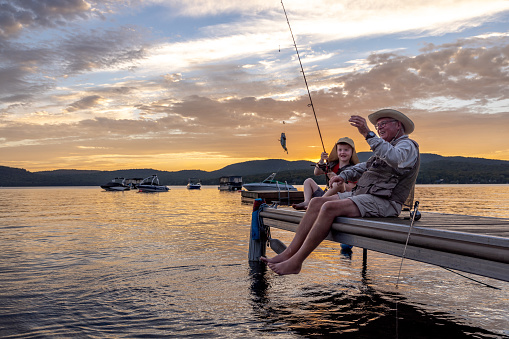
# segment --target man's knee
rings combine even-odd
[[[308,210],[313,209],[320,209],[320,208],[326,201],[327,200],[322,197],[312,197],[308,205]]]
[[[328,201],[324,203],[323,203],[321,207],[321,212],[325,215],[334,215],[338,216],[341,215],[342,206],[343,204],[339,201]]]
[[[333,218],[340,216],[347,216],[351,214],[351,202],[348,198],[343,200],[327,201],[321,207],[320,213],[326,216]]]

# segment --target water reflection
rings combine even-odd
[[[347,259],[351,259],[352,257],[352,253],[353,253],[351,248],[347,248],[341,247],[340,252],[342,258]]]
[[[249,275],[251,283],[251,302],[253,306],[253,310],[260,318],[267,319],[268,315],[267,313],[268,309],[268,305],[270,304],[269,291],[270,286],[269,282],[270,280],[269,273],[265,264],[261,262],[249,261]]]
[[[501,338],[509,322],[506,312],[509,287],[497,292],[466,281],[440,268],[405,261],[400,288],[394,291],[399,259],[369,251],[367,261],[362,259],[362,249],[354,248],[351,253],[342,253],[339,244],[326,242],[310,256],[300,275],[287,277],[276,276],[262,264],[247,263],[251,205],[240,204],[240,193],[219,192],[216,187],[205,187],[198,191],[190,191],[183,187],[173,187],[167,193],[141,194],[134,192],[103,192],[98,188],[66,188],[0,189],[1,218],[0,233],[0,337],[203,337],[257,337],[263,335],[289,337],[335,336],[366,337],[388,333],[389,338],[395,333],[395,300],[400,301],[400,337],[417,337],[412,329],[429,336],[444,337],[444,333],[461,337],[461,332],[486,337],[491,336],[485,329],[491,329]],[[470,187],[417,188],[422,208],[450,212],[457,204],[447,205],[452,201],[460,201]],[[508,213],[507,193],[498,192],[506,186],[485,190],[496,197],[501,209],[494,213]],[[288,244],[294,234],[290,232],[272,230],[273,236]],[[480,213],[478,207],[467,207],[470,214]],[[496,281],[495,286],[507,287]]]
[[[252,262],[250,271],[253,312],[266,324],[262,331],[276,336],[285,333],[293,333],[300,336],[307,337],[373,338],[377,337],[390,338],[468,338],[472,337],[498,338],[502,337],[485,329],[480,329],[465,322],[460,321],[452,315],[440,311],[424,312],[420,304],[414,304],[397,291],[381,292],[376,283],[376,276],[371,279],[369,270],[364,262],[361,272],[362,279],[358,282],[346,281],[340,277],[334,283],[314,284],[296,282],[291,278],[278,276],[264,268],[265,264]]]
[[[509,217],[509,185],[417,185],[414,198],[420,202],[419,210],[433,212],[461,214],[496,217]]]

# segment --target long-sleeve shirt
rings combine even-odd
[[[415,164],[418,158],[418,150],[414,143],[410,139],[409,141],[407,134],[395,140],[405,139],[398,142],[395,147],[392,144],[377,136],[369,139],[367,141],[375,155],[386,162],[392,167],[401,169],[408,168],[412,168]],[[363,162],[342,171],[339,175],[346,181],[357,181],[367,169],[366,162]]]

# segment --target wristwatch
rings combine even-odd
[[[376,135],[373,131],[369,131],[371,132],[368,132],[365,139],[367,140],[376,136]]]

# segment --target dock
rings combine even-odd
[[[241,199],[242,203],[246,203],[253,204],[255,199],[262,199],[268,204],[276,203],[279,205],[289,205],[299,203],[304,201],[304,196],[303,191],[288,191],[284,190],[276,191],[247,191],[243,190],[241,193]]]
[[[421,219],[414,222],[405,254],[405,258],[460,271],[509,282],[509,218],[496,218],[451,214],[446,214],[427,212],[421,212]],[[400,217],[394,218],[357,218],[337,217],[326,240],[333,241],[387,254],[402,257],[411,222],[408,211],[404,211]],[[295,232],[304,212],[286,208],[265,207],[259,212],[263,225],[284,230]]]

